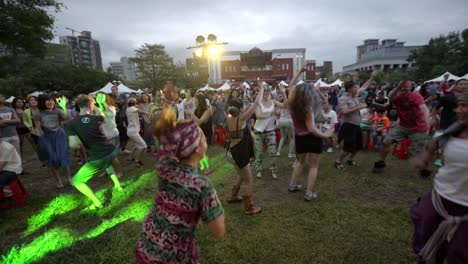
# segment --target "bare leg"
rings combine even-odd
[[[51,170],[50,171],[52,175],[56,178],[57,182],[57,183],[56,187],[59,188],[63,188],[64,186],[61,180],[61,177],[60,177],[58,168],[53,167],[49,169]]]
[[[382,161],[385,161],[386,158],[390,152],[391,144],[392,143],[384,142],[381,148],[380,153],[380,157]]]
[[[342,150],[337,159],[336,162],[341,163],[342,163],[345,158],[349,153],[344,151],[345,150]]]
[[[123,176],[123,172],[122,167],[118,159],[119,158],[115,158],[113,162],[112,163],[112,167],[117,177],[117,178],[121,178]]]
[[[308,179],[307,186],[307,192],[312,192],[314,186],[317,178],[318,172],[318,168],[320,157],[320,155],[319,154],[311,153],[307,153],[307,159],[309,163]]]
[[[300,154],[298,155],[297,156],[298,162],[296,162],[296,166],[294,166],[294,167],[290,182],[290,186],[294,186],[297,184],[297,180],[298,176],[300,176],[304,168],[304,166],[306,154]]]

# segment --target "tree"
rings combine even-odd
[[[172,60],[166,52],[163,45],[155,44],[150,44],[144,43],[142,47],[135,51],[137,57],[129,59],[136,64],[138,73],[138,81],[144,85],[148,87],[155,88],[162,87],[166,81],[174,79],[174,75],[176,70],[176,66],[172,64]]]
[[[458,32],[451,32],[446,36],[442,35],[436,38],[431,38],[428,44],[420,48],[413,51],[409,58],[409,61],[413,62],[416,67],[415,74],[417,78],[426,80],[434,76],[442,74],[446,71],[449,71],[457,75],[465,75],[468,71],[468,29],[465,29],[461,34]]]
[[[58,13],[63,5],[55,0],[3,0],[0,5],[0,20],[2,24],[0,28],[0,44],[6,47],[7,52],[9,56],[6,62],[12,70],[8,73],[14,78],[13,86],[17,86],[16,78],[19,72],[18,65],[18,55],[25,54],[36,57],[43,57],[46,52],[46,41],[53,39],[53,27],[55,19],[48,11],[52,10]]]

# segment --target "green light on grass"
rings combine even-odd
[[[6,257],[3,256],[2,263],[7,264],[13,263],[17,264],[24,263],[29,263],[40,260],[42,258],[47,254],[52,253],[61,249],[72,245],[76,242],[73,233],[69,229],[63,228],[53,228],[45,233],[41,236],[37,238],[32,242],[27,245],[20,248],[13,247]]]
[[[40,228],[48,224],[55,218],[61,215],[63,215],[73,210],[79,206],[83,198],[79,198],[75,195],[69,194],[65,194],[57,197],[52,200],[39,214],[35,215],[28,219],[28,229],[24,232],[23,237],[27,237],[28,236]]]

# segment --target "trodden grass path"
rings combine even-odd
[[[211,237],[205,225],[197,231],[198,252],[201,263],[412,263],[415,259],[411,249],[412,225],[408,215],[408,207],[422,194],[430,189],[431,179],[421,180],[405,161],[390,158],[385,173],[374,175],[369,171],[378,154],[366,152],[360,153],[356,160],[361,166],[341,173],[332,167],[337,153],[323,153],[316,187],[319,197],[316,201],[307,203],[302,200],[303,193],[287,193],[287,187],[294,160],[287,158],[286,147],[279,161],[279,180],[273,180],[266,169],[262,179],[255,179],[255,202],[265,210],[259,215],[246,217],[240,204],[226,204],[226,199],[235,177],[235,169],[224,157],[224,149],[214,146],[208,152],[214,172],[210,177],[216,188],[225,209],[227,230],[225,240],[217,240]],[[27,163],[28,175],[21,177],[30,194],[26,207],[0,211],[0,254],[4,263],[128,263],[132,261],[134,245],[141,229],[141,223],[153,203],[157,181],[154,171],[154,156],[145,155],[145,168],[125,167],[124,192],[113,194],[111,181],[106,177],[94,177],[90,184],[107,206],[96,214],[81,213],[81,209],[86,205],[83,197],[70,186],[61,191],[56,190],[54,182],[44,169],[38,169],[37,160]],[[126,156],[120,156],[122,162]],[[265,168],[269,167],[266,159]]]

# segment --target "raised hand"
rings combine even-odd
[[[68,99],[64,96],[60,97],[57,101],[57,103],[66,114],[67,111],[67,105]]]

